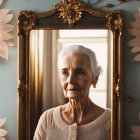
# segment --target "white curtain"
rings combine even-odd
[[[58,78],[57,65],[57,56],[58,52],[57,43],[57,34],[58,32],[54,30],[45,30],[43,31],[44,37],[44,41],[43,64],[43,98],[43,111],[45,111],[45,110],[65,103],[64,95],[63,94],[60,83]]]

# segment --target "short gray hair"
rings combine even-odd
[[[60,51],[60,53],[58,55],[58,61],[57,66],[58,64],[58,69],[62,68],[61,67],[61,62],[62,62],[61,60],[72,54],[77,53],[84,54],[89,57],[92,72],[94,76],[99,76],[99,75],[101,71],[101,66],[98,66],[98,63],[96,57],[95,52],[90,49],[85,47],[81,45],[73,45],[65,47]]]

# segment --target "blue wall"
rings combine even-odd
[[[124,100],[126,100],[128,95],[134,96],[133,97],[137,100],[133,103],[128,105],[125,105],[124,110],[124,140],[132,140],[128,137],[128,133],[130,133],[131,132],[130,127],[132,125],[140,125],[140,121],[138,121],[138,117],[137,115],[139,111],[140,113],[140,62],[132,62],[132,58],[136,55],[132,55],[130,52],[131,49],[127,44],[128,41],[133,38],[127,31],[130,27],[129,22],[134,21],[134,18],[132,14],[134,12],[138,12],[138,5],[140,5],[140,2],[132,0],[130,2],[121,4],[121,5],[115,7],[110,9],[102,8],[103,10],[110,11],[118,9],[120,9],[124,10],[124,23],[125,21],[124,28],[124,54],[123,58],[124,64]],[[4,118],[3,117],[7,118],[6,124],[4,125],[4,129],[8,130],[8,135],[6,136],[7,140],[17,140],[17,99],[17,86],[18,78],[17,74],[18,70],[17,49],[16,47],[9,47],[9,59],[8,61],[1,58],[0,59],[0,118]],[[53,1],[47,0],[5,0],[1,8],[6,9],[11,9],[11,13],[15,14],[14,15],[12,22],[15,26],[16,27],[17,26],[17,22],[16,17],[18,11],[23,10],[30,10],[38,12],[43,12],[52,9],[52,6],[59,2],[59,0],[51,0]],[[110,3],[108,2],[115,4],[119,3],[118,1],[110,0],[106,1],[104,1],[99,4],[95,5],[96,8],[101,7],[106,3]],[[16,45],[17,38],[17,34],[15,29],[14,33],[15,39],[15,43]],[[90,3],[94,3],[95,0],[91,0]],[[85,3],[88,0],[84,0]]]

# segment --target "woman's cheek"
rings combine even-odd
[[[67,89],[65,85],[64,86],[63,90],[64,94],[64,97],[67,98]]]
[[[67,78],[66,76],[62,76],[61,79],[62,84],[63,83],[66,82]]]
[[[62,79],[61,84],[63,89],[64,97],[67,98],[67,84],[64,79],[63,81]]]
[[[64,97],[67,98],[69,98],[67,96],[67,92],[65,90],[64,93]]]
[[[80,83],[80,81],[83,82],[89,82],[89,78],[88,78],[85,76],[81,76],[77,77],[77,79]]]

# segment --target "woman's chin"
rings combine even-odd
[[[81,94],[76,92],[68,92],[67,95],[68,98],[71,99],[77,99],[81,98]]]

